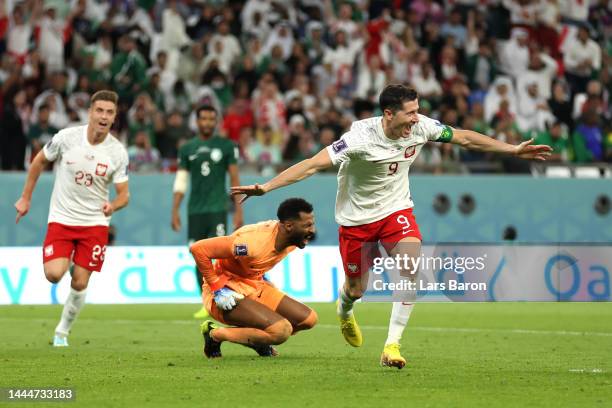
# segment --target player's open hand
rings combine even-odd
[[[111,203],[109,202],[105,202],[102,208],[102,213],[103,211],[104,215],[108,217],[111,216],[114,211],[114,209]]]
[[[260,196],[265,194],[266,190],[263,185],[257,184],[252,185],[244,186],[237,186],[231,187],[231,195],[239,195],[241,194],[245,196],[241,198],[240,203],[242,203],[251,196]]]
[[[515,155],[523,159],[544,161],[551,155],[552,149],[549,145],[533,145],[534,138],[528,140],[523,142],[515,147]]]
[[[27,214],[30,208],[30,201],[22,197],[20,197],[17,201],[14,206],[17,212],[16,219],[16,223],[18,223],[20,219],[21,218]]]

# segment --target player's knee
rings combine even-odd
[[[284,343],[291,335],[293,331],[293,328],[290,322],[286,319],[283,319],[274,323],[264,330],[270,335],[271,344],[276,345]]]
[[[71,282],[71,286],[74,290],[79,291],[85,290],[87,288],[88,284],[88,280],[82,279],[75,279],[73,278]]]
[[[318,322],[318,317],[317,313],[313,310],[310,310],[310,312],[306,319],[305,319],[300,323],[298,325],[295,329],[297,329],[294,331],[303,330],[308,330],[313,328]]]
[[[346,292],[349,296],[350,297],[355,300],[360,299],[363,295],[363,289],[359,286],[354,286],[346,288]]]
[[[58,283],[61,279],[63,275],[63,271],[58,271],[53,269],[49,269],[45,268],[44,270],[45,276],[48,281],[53,284]]]

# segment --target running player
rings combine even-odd
[[[55,161],[56,175],[50,203],[47,234],[43,246],[43,265],[46,278],[51,283],[58,283],[73,262],[71,289],[63,309],[60,321],[55,330],[53,346],[68,346],[68,334],[85,301],[86,289],[92,273],[100,271],[104,261],[111,215],[128,204],[129,197],[128,184],[128,155],[123,145],[109,133],[116,116],[118,97],[115,92],[105,90],[94,93],[90,101],[88,125],[67,128],[57,133],[35,157],[29,170],[22,194],[15,205],[17,212],[16,223],[29,212],[33,192],[40,174],[49,162]],[[116,197],[113,201],[109,201],[109,186],[112,182],[116,188]]]
[[[229,173],[231,186],[239,186],[239,172],[237,164],[238,154],[238,149],[231,140],[215,135],[215,130],[218,120],[218,114],[212,106],[205,105],[198,108],[196,113],[199,135],[191,139],[179,149],[179,168],[177,172],[173,190],[172,225],[173,230],[179,231],[181,227],[180,206],[191,179],[191,189],[188,206],[188,240],[190,245],[197,240],[226,235],[227,231],[226,227],[229,195],[226,185],[226,173]],[[234,199],[235,211],[233,218],[234,230],[240,228],[243,223],[243,214],[239,200]],[[203,319],[208,316],[207,311],[203,308],[194,314],[194,318]],[[198,287],[202,287],[202,274],[196,270]]]
[[[297,331],[311,329],[317,322],[317,315],[312,309],[288,296],[263,279],[264,274],[271,269],[297,247],[302,249],[313,239],[315,232],[313,209],[309,203],[299,198],[291,198],[281,203],[277,211],[278,221],[268,221],[242,227],[231,235],[198,241],[190,247],[198,268],[204,276],[203,293],[204,306],[216,320],[235,327],[219,327],[209,320],[203,323],[201,327],[205,342],[204,353],[209,358],[221,357],[220,343],[227,341],[244,345],[253,348],[262,356],[277,355],[271,346],[283,343]]]
[[[427,141],[457,144],[467,149],[513,155],[525,159],[545,160],[551,150],[550,146],[532,145],[532,139],[514,146],[470,130],[454,129],[419,113],[418,95],[413,89],[400,85],[389,85],[381,93],[379,101],[383,115],[354,122],[348,132],[340,139],[311,158],[296,164],[264,184],[232,188],[232,194],[246,194],[243,200],[253,195],[261,195],[278,188],[295,183],[333,165],[339,165],[336,204],[336,220],[339,225],[339,247],[346,277],[345,283],[339,293],[338,311],[342,333],[349,344],[356,347],[362,344],[362,336],[353,314],[353,303],[362,296],[367,284],[369,262],[362,266],[361,249],[363,244],[369,242],[381,242],[390,256],[417,257],[420,253],[421,235],[412,211],[413,206],[407,176],[411,164]],[[402,368],[406,362],[400,353],[400,339],[414,305],[410,302],[394,302],[391,314],[388,335],[381,358],[381,365]]]

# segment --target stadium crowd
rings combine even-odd
[[[98,89],[112,89],[120,94],[120,107],[114,131],[128,147],[133,172],[174,171],[178,147],[195,133],[194,107],[210,103],[221,113],[219,131],[240,147],[241,163],[267,175],[315,153],[339,138],[354,119],[377,115],[377,96],[386,83],[409,83],[420,93],[421,112],[453,127],[472,129],[513,144],[529,138],[554,147],[553,161],[565,163],[612,162],[611,90],[612,10],[609,0],[371,0],[340,1],[322,0],[71,0],[0,0],[0,161],[3,170],[23,170],[41,147],[61,128],[86,122],[89,96]],[[419,158],[419,164],[435,172],[451,171],[464,163],[500,163],[499,158],[459,150],[451,144],[427,144]],[[510,160],[502,164],[505,171],[525,171],[524,165]]]

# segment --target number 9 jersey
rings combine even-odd
[[[431,118],[418,114],[419,121],[412,127],[410,136],[393,140],[387,137],[383,130],[381,116],[375,117],[354,122],[349,131],[327,148],[331,160],[334,165],[340,164],[337,177],[338,183],[336,202],[336,222],[342,226],[356,226],[372,223],[382,219],[395,212],[413,207],[409,186],[408,177],[409,168],[419,153],[423,145],[429,141],[448,142],[452,136],[452,129]]]
[[[63,129],[58,133],[43,147],[43,152],[47,160],[56,162],[55,168],[56,172],[48,219],[48,223],[58,223],[70,226],[108,226],[110,222],[110,217],[106,217],[102,211],[103,203],[109,200],[109,183],[122,183],[128,181],[128,155],[124,146],[113,136],[108,134],[104,141],[92,146],[87,139],[87,125]]]

